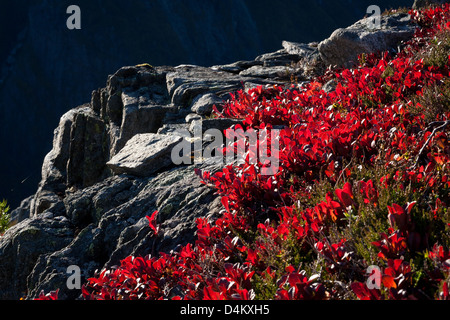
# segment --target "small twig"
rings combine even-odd
[[[344,168],[342,170],[335,184],[335,188],[337,187],[338,183],[339,183],[342,176],[345,172],[346,169],[350,167],[350,166],[353,162],[353,157],[352,157],[349,164],[346,164],[348,165]]]
[[[447,121],[432,121],[434,122],[430,122],[427,127],[423,130],[419,132],[419,137],[421,137],[427,132],[434,128],[434,127],[443,125]]]
[[[416,168],[419,162],[420,158],[431,140],[436,133],[436,132],[444,129],[450,124],[450,120],[446,120],[448,121],[437,121],[430,123],[428,127],[426,128],[424,132],[428,132],[431,128],[435,127],[425,143],[420,150],[417,156],[414,164],[412,168]]]

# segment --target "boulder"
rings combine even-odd
[[[380,27],[375,29],[369,29],[368,24],[374,22],[370,17],[358,21],[354,24],[346,28],[341,28],[334,31],[329,38],[319,43],[318,50],[322,59],[326,65],[335,65],[339,67],[353,67],[358,61],[358,55],[364,53],[371,53],[379,51],[397,50],[398,46],[401,42],[409,39],[413,36],[416,26],[412,23],[409,15],[405,13],[397,13],[395,14],[385,15],[381,16],[380,22]]]
[[[198,114],[203,116],[208,115],[210,115],[213,110],[213,106],[215,105],[218,107],[224,103],[224,100],[215,94],[213,93],[208,93],[206,94],[197,96],[193,101],[191,108],[191,111]]]
[[[118,152],[112,159],[107,162],[107,166],[116,174],[126,173],[138,176],[148,176],[163,168],[172,165],[171,153],[174,146],[181,142],[183,138],[177,135],[165,135],[149,133],[147,134],[138,134],[129,140],[127,142],[123,149]]]

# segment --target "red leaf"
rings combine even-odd
[[[85,286],[86,285],[82,285],[81,289],[82,293],[84,299],[89,300],[90,300],[91,295],[87,290]]]
[[[291,265],[285,268],[285,270],[286,272],[291,273],[295,271],[295,268]]]
[[[382,277],[382,281],[383,285],[387,288],[397,288],[397,286],[395,282],[393,277],[389,275],[383,275]]]
[[[150,228],[154,231],[155,235],[158,233],[159,227],[158,228],[156,223],[156,219],[158,212],[156,209],[151,216],[152,217],[146,216],[147,220],[148,218]]]
[[[404,209],[400,206],[397,204],[393,203],[392,206],[392,213],[397,215],[401,215],[405,213]]]
[[[391,227],[395,227],[394,226],[395,223],[399,230],[403,232],[406,231],[408,221],[408,217],[405,211],[402,207],[397,204],[393,203],[392,207],[387,205],[389,214],[388,217]]]
[[[230,212],[229,207],[229,198],[225,196],[224,195],[221,199],[221,201],[223,205],[227,211],[228,212]]]
[[[181,257],[186,258],[190,258],[194,257],[194,251],[192,249],[192,245],[189,243],[181,250],[180,255]]]
[[[443,290],[442,295],[443,300],[448,300],[449,296],[449,291],[448,284],[446,281],[443,286]]]
[[[353,196],[351,184],[348,182],[344,185],[343,189],[336,189],[335,191],[336,195],[344,206],[347,207],[351,206],[353,203]]]
[[[248,250],[247,261],[254,265],[258,263],[258,255],[256,250],[252,250],[250,247]]]
[[[357,296],[360,300],[370,300],[370,295],[367,288],[366,287],[363,283],[357,282],[355,282],[351,284],[351,288],[352,290]]]
[[[57,291],[51,291],[50,293],[46,294],[45,293],[43,290],[41,291],[38,298],[37,298],[33,300],[58,300],[58,295],[59,289],[55,290]]]
[[[395,270],[399,270],[400,266],[403,264],[403,260],[401,259],[396,259],[395,258],[394,263],[393,265]]]
[[[418,201],[414,201],[412,202],[408,202],[406,207],[406,211],[409,215],[411,211],[414,206],[417,202]]]
[[[223,299],[220,293],[213,290],[209,287],[205,287],[203,290],[204,298],[204,300],[223,300]]]

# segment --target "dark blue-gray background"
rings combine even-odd
[[[36,191],[43,159],[51,148],[54,128],[58,125],[60,116],[68,110],[89,101],[92,90],[105,86],[107,76],[123,66],[144,63],[155,65],[166,65],[193,64],[207,66],[230,63],[240,60],[252,60],[258,55],[280,49],[282,40],[301,42],[320,41],[328,37],[336,28],[348,26],[364,16],[369,5],[378,4],[382,11],[389,8],[410,7],[414,0],[347,0],[343,1],[321,0],[288,0],[284,1],[262,0],[84,0],[67,1],[60,0],[0,0],[0,199],[6,198],[14,209],[23,199]],[[73,3],[81,8],[81,30],[68,30],[66,26],[66,8]]]

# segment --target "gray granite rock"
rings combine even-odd
[[[165,135],[148,133],[146,134],[138,134],[132,137],[126,144],[112,159],[107,162],[107,166],[116,174],[126,173],[138,176],[148,176],[172,164],[171,156],[171,152],[174,146],[181,142],[183,138],[177,135]]]
[[[334,31],[329,38],[319,43],[318,49],[321,57],[326,65],[335,65],[339,67],[353,67],[358,61],[358,55],[364,53],[371,53],[381,51],[397,50],[398,46],[401,42],[409,39],[413,36],[416,26],[411,23],[410,15],[401,13],[396,14],[381,16],[379,28],[369,28],[369,23],[373,22],[371,18],[365,18],[346,28],[341,28]]]

